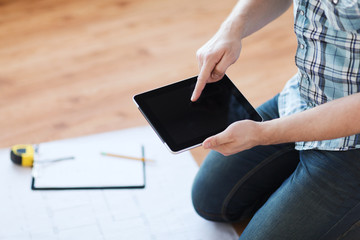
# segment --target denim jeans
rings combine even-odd
[[[294,142],[276,145],[266,146],[260,146],[226,157],[214,151],[210,152],[202,164],[194,181],[192,192],[193,205],[198,214],[208,220],[226,222],[236,222],[243,219],[252,218],[240,238],[240,240],[296,240],[300,239],[307,240],[317,239],[326,240],[336,239],[349,240],[360,240],[360,150],[351,150],[342,152],[313,150],[301,151],[294,150]],[[265,120],[278,118],[277,95],[257,109]]]

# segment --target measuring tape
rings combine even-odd
[[[34,155],[35,151],[33,146],[32,145],[20,144],[18,145],[16,145],[11,148],[11,161],[15,163],[16,164],[27,167],[32,167],[33,165],[34,159]]]
[[[67,160],[72,160],[76,158],[74,156],[70,156],[51,159],[42,160],[38,160],[38,159],[35,161],[34,158],[35,153],[38,153],[38,145],[35,145],[35,149],[32,145],[24,144],[18,144],[20,145],[16,145],[11,148],[11,161],[16,164],[19,165],[27,167],[32,167],[34,163],[34,162],[41,164],[44,163],[50,163]]]

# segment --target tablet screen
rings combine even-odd
[[[178,152],[200,144],[208,137],[218,133],[224,130],[233,122],[245,119],[251,119],[257,121],[262,121],[260,116],[239,91],[226,75],[223,79],[215,83],[207,84],[200,97],[196,102],[191,102],[190,99],[196,83],[197,77],[190,78],[170,85],[137,95],[134,98],[140,110],[163,141],[167,144],[171,151]]]

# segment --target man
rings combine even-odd
[[[203,218],[216,221],[233,222],[253,217],[239,239],[292,239],[360,239],[360,2],[356,0],[294,0],[295,32],[298,42],[295,60],[299,72],[287,83],[282,92],[257,109],[265,121],[260,123],[248,120],[233,123],[224,131],[203,141],[204,148],[212,150],[204,161],[195,179],[192,192],[193,203],[196,210]],[[241,40],[258,30],[279,16],[293,3],[289,0],[240,0],[218,31],[197,53],[200,72],[191,100],[196,102],[206,84],[220,80],[228,67],[238,59],[241,51]]]

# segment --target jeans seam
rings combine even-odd
[[[288,147],[276,152],[263,161],[258,165],[251,170],[242,178],[238,181],[232,189],[224,200],[221,212],[222,218],[226,220],[226,221],[230,221],[230,220],[226,215],[226,209],[228,206],[236,191],[240,188],[243,183],[247,180],[255,173],[260,169],[279,157],[280,156],[293,150],[294,150],[294,148]]]
[[[357,205],[352,208],[340,219],[323,235],[319,238],[322,239],[325,237],[327,237],[326,235],[330,232],[345,218],[351,211],[359,206],[360,206],[360,203],[357,204]],[[339,240],[342,239],[351,229],[354,225],[358,223],[360,221],[358,221],[356,222],[349,227],[350,228],[335,239]]]
[[[202,216],[207,216],[211,218],[221,218],[222,216],[222,214],[212,214],[205,211],[204,211],[198,207],[194,205],[195,210],[199,213],[201,213]]]
[[[343,237],[347,237],[346,236],[349,232],[353,230],[353,228],[355,225],[359,225],[360,221],[355,222],[353,225],[350,226],[348,230],[341,235],[338,239],[339,240],[343,239]]]

